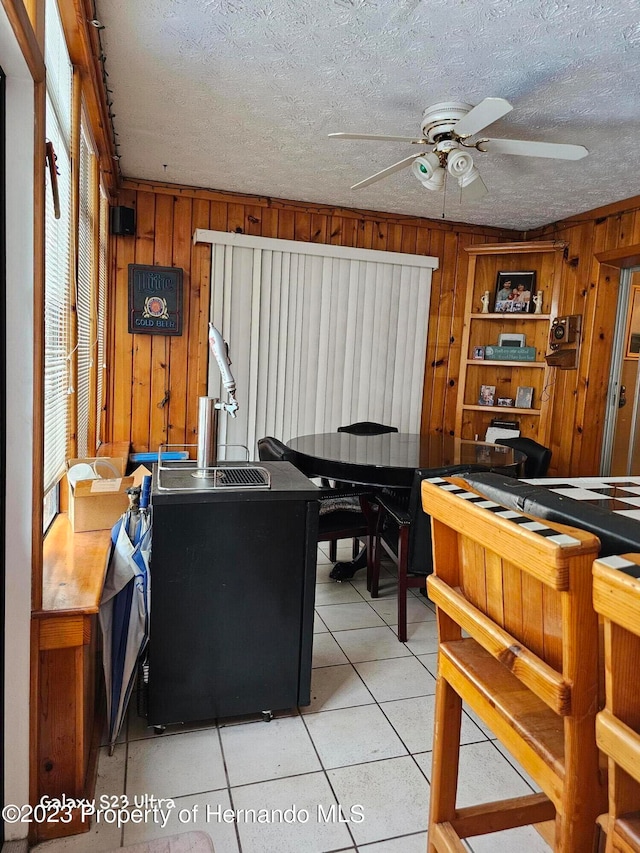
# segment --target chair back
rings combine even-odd
[[[301,456],[298,452],[287,446],[279,440],[270,436],[258,440],[257,444],[258,448],[258,453],[260,461],[288,461],[309,478],[315,478],[317,475],[305,461],[305,457]]]
[[[398,432],[396,427],[390,426],[368,421],[358,422],[349,425],[338,427],[337,431],[357,435],[377,435],[389,433]]]
[[[408,572],[412,574],[429,575],[433,570],[431,517],[423,510],[421,488],[423,480],[436,477],[465,476],[471,471],[468,465],[459,464],[447,466],[437,469],[430,468],[416,469],[409,498],[408,511],[411,517],[408,550]],[[474,470],[479,470],[475,465]]]
[[[257,444],[258,448],[258,454],[260,461],[288,461],[294,464],[294,452],[283,443],[274,437],[268,436],[258,440]]]
[[[519,437],[515,438],[503,438],[495,440],[497,444],[509,446],[526,454],[527,458],[525,465],[525,478],[532,478],[545,477],[548,471],[552,454],[550,449],[532,439],[525,437]]]

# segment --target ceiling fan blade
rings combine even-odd
[[[411,137],[401,136],[376,135],[366,134],[340,133],[331,133],[327,135],[331,138],[335,138],[355,140],[397,141],[418,144],[428,144],[428,140]]]
[[[420,156],[422,152],[413,154],[362,181],[352,186],[351,189],[357,189],[362,188],[380,180],[393,173],[409,166],[416,158]]]
[[[506,114],[514,108],[506,99],[489,97],[484,99],[483,101],[472,109],[461,119],[455,125],[454,130],[456,134],[464,137],[474,135]]]
[[[461,201],[468,203],[476,201],[485,196],[488,193],[488,189],[479,174],[473,181],[464,187],[461,188]]]
[[[579,145],[552,143],[533,141],[505,139],[493,139],[482,142],[481,150],[494,153],[575,160],[579,160],[588,154],[588,150],[584,147]]]

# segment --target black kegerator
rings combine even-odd
[[[214,480],[198,480],[190,468],[155,472],[152,494],[153,532],[151,567],[151,607],[147,707],[149,725],[155,726],[276,710],[309,704],[313,626],[318,515],[317,487],[288,462],[273,462],[250,466],[221,466]],[[255,471],[271,483],[255,485],[252,480]]]

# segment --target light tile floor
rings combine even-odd
[[[279,713],[269,724],[253,718],[220,721],[218,725],[171,727],[160,737],[147,727],[132,702],[125,729],[112,758],[103,747],[99,761],[96,797],[150,795],[175,801],[170,813],[120,827],[96,821],[89,833],[37,845],[37,853],[100,853],[189,830],[204,830],[212,836],[216,853],[424,853],[426,846],[437,647],[434,607],[416,590],[410,592],[408,605],[409,637],[405,645],[397,641],[395,582],[390,565],[382,580],[379,600],[370,600],[363,571],[350,582],[336,584],[329,579],[331,565],[325,550],[318,551],[312,702],[308,707]],[[464,713],[458,802],[463,805],[529,793],[533,784],[472,714]],[[525,828],[472,839],[468,848],[476,853],[549,852],[549,848],[532,828]],[[270,822],[224,820],[224,809],[283,810],[283,819]],[[338,558],[350,559],[350,542],[340,545]]]

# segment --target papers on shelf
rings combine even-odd
[[[486,432],[485,441],[489,443],[495,443],[498,438],[515,438],[520,436],[520,430],[509,429],[497,427],[489,427]]]

